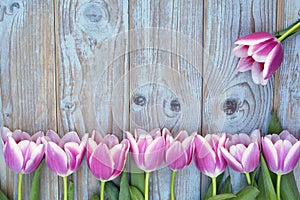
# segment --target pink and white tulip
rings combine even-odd
[[[260,131],[258,130],[254,130],[251,134],[250,136],[244,133],[236,134],[232,135],[228,133],[227,138],[225,143],[225,147],[221,147],[221,150],[222,154],[227,162],[228,165],[234,170],[241,173],[246,173],[251,172],[256,169],[259,163],[260,159]]]
[[[197,134],[195,137],[194,142],[195,145],[194,160],[196,167],[204,174],[212,178],[214,178],[223,173],[226,167],[226,162],[221,152],[221,147],[225,147],[226,134],[208,134],[204,137],[201,137],[203,136]]]
[[[130,143],[130,147],[132,154],[134,160],[138,168],[139,168],[146,172],[150,172],[155,170],[159,168],[163,163],[165,155],[165,146],[166,148],[165,136],[163,135],[162,134],[160,129],[155,129],[149,132],[149,133],[144,130],[140,129],[136,129],[135,132],[135,139],[130,132],[126,132],[126,136]]]
[[[77,170],[81,164],[85,153],[87,140],[88,138],[88,134],[84,134],[81,141],[76,132],[68,132],[61,139],[55,131],[49,130],[43,140],[43,142],[46,146],[45,154],[46,158],[46,163],[50,170],[60,176],[65,177],[71,174]]]
[[[187,132],[185,131],[180,131],[178,135],[174,138],[171,134],[168,129],[163,129],[163,132],[165,132],[166,138],[166,152],[165,161],[169,168],[174,171],[180,170],[189,165],[192,160],[192,158],[194,151],[194,140],[195,134],[193,134],[189,136]]]
[[[44,156],[44,145],[41,141],[41,137],[43,137],[44,133],[40,131],[31,136],[27,133],[20,130],[16,130],[12,133],[8,128],[4,127],[1,130],[1,135],[4,146],[3,148],[4,156],[5,161],[8,167],[17,173],[26,174],[30,173],[36,169],[39,165]]]
[[[120,144],[118,139],[115,135],[109,134],[104,137],[102,137],[100,133],[93,130],[92,137],[88,139],[87,150],[87,157],[86,157],[89,169],[96,178],[102,181],[107,181],[112,180],[119,176],[123,169],[125,165],[130,145],[128,140],[124,139]]]
[[[262,139],[262,148],[264,157],[268,166],[271,171],[277,174],[286,174],[292,171],[295,167],[299,160],[300,156],[300,141],[299,141],[291,134],[288,131],[284,130],[278,136],[277,134],[267,135]]]
[[[237,67],[238,71],[243,72],[251,70],[254,83],[259,84],[266,85],[271,76],[279,67],[282,62],[284,53],[282,45],[276,38],[276,37],[271,34],[267,32],[258,32],[251,34],[247,35],[236,40],[235,42],[238,46],[234,48],[234,52],[235,56],[240,57],[240,60]]]

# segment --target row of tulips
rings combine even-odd
[[[93,131],[91,138],[86,134],[80,139],[75,131],[65,134],[61,139],[56,132],[49,130],[46,134],[39,132],[31,136],[27,133],[20,130],[11,131],[7,128],[3,127],[1,131],[1,135],[4,146],[3,150],[6,163],[8,167],[17,173],[22,177],[22,174],[30,173],[36,169],[44,157],[48,166],[51,171],[64,178],[65,184],[69,175],[76,171],[81,164],[86,151],[86,158],[89,169],[96,179],[101,180],[101,187],[100,198],[104,200],[104,192],[105,182],[114,179],[120,175],[124,168],[129,150],[130,148],[133,159],[138,168],[146,172],[145,189],[145,199],[148,199],[148,185],[149,173],[163,166],[164,162],[173,172],[172,181],[171,185],[174,185],[175,172],[189,165],[193,159],[196,166],[202,173],[212,178],[213,190],[213,195],[216,195],[216,177],[222,173],[226,168],[227,164],[234,170],[241,173],[245,173],[248,183],[251,184],[249,173],[255,170],[259,164],[261,149],[268,166],[270,170],[278,175],[279,181],[281,175],[291,172],[294,168],[299,160],[300,154],[300,142],[291,134],[287,131],[283,131],[279,134],[267,135],[261,138],[259,130],[255,130],[249,135],[242,133],[233,135],[224,133],[220,134],[209,134],[204,137],[196,133],[189,135],[186,131],[182,131],[174,138],[168,129],[155,129],[149,132],[139,129],[135,130],[135,136],[126,131],[126,138],[119,142],[118,138],[111,134],[103,136],[98,131]],[[171,187],[171,199],[174,199],[174,188]],[[65,199],[67,199],[66,184],[65,185]],[[21,200],[21,188],[18,195]],[[280,194],[277,190],[278,199],[280,199]]]

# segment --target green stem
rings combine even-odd
[[[212,177],[212,196],[216,196],[217,190],[217,188],[216,177]]]
[[[22,198],[22,179],[23,175],[24,174],[20,173],[18,175],[18,200],[21,200]]]
[[[171,191],[170,196],[171,200],[175,200],[174,186],[175,182],[176,171],[172,171],[172,176],[170,188],[170,193]]]
[[[282,35],[277,39],[280,43],[281,42],[285,39],[291,34],[297,32],[299,29],[300,31],[300,21],[297,23],[288,30]]]
[[[63,177],[64,189],[64,200],[67,200],[68,199],[67,195],[68,197],[68,187],[67,189],[68,185],[67,187],[68,182],[67,184],[68,177],[66,176]]]
[[[276,190],[277,194],[277,200],[280,200],[280,189],[281,177],[282,175],[281,174],[277,174],[277,184],[276,188],[277,192]]]
[[[251,185],[251,180],[249,172],[246,172],[245,174],[247,181],[248,185]]]
[[[104,196],[105,186],[105,181],[101,181],[100,195],[100,200],[104,200]]]
[[[148,193],[149,189],[149,176],[150,172],[145,172],[145,200],[148,200],[149,194],[148,195],[149,191]]]

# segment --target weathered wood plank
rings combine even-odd
[[[239,37],[257,31],[265,31],[272,32],[276,30],[276,1],[249,1],[245,0],[237,1],[228,1],[214,0],[212,1],[205,1],[204,26],[204,49],[207,53],[204,57],[204,95],[203,130],[203,134],[219,131],[225,131],[231,133],[245,132],[248,133],[257,128],[261,129],[263,133],[266,133],[267,128],[270,117],[270,113],[273,103],[273,79],[265,86],[255,85],[252,80],[250,72],[244,73],[239,73],[236,69],[238,59],[233,55],[232,50],[234,46],[233,41]],[[234,191],[238,191],[243,186],[239,180],[245,178],[241,174],[231,173]]]
[[[19,128],[32,134],[38,130],[56,129],[56,105],[55,80],[54,27],[54,10],[52,1],[37,1],[25,0],[23,1],[0,1],[0,8],[0,91],[1,95],[0,108],[0,125],[5,125],[13,130]],[[17,175],[7,168],[4,161],[2,148],[1,146],[0,167],[0,187],[4,192],[8,194],[9,199],[17,199]],[[46,167],[42,170],[41,179],[40,194],[44,199],[58,199],[57,177],[50,172]],[[23,184],[23,199],[29,199],[29,193],[32,179],[32,175],[24,175]]]
[[[300,120],[300,84],[299,86],[300,78],[300,61],[299,57],[300,53],[300,40],[299,35],[297,37],[291,38],[283,42],[284,53],[285,53],[283,62],[277,74],[276,72],[275,85],[275,98],[274,107],[278,112],[278,116],[281,122],[284,129],[288,129],[292,133],[300,140],[300,128],[299,124]],[[299,19],[300,11],[300,1],[296,0],[291,0],[287,1],[278,1],[277,20],[277,26],[278,30],[285,28]],[[294,171],[298,186],[300,192],[300,165],[298,162],[298,166]]]
[[[203,6],[200,1],[191,1],[187,2],[177,1],[164,1],[131,1],[129,9],[130,17],[130,55],[130,130],[132,131],[136,128],[142,128],[148,130],[159,127],[162,128],[167,127],[176,135],[180,129],[186,129],[189,133],[201,130],[201,126],[202,72],[202,22]],[[200,173],[193,165],[179,172],[176,181],[176,199],[200,199]],[[170,192],[169,188],[171,176],[170,170],[166,167],[157,172],[153,172],[150,179],[150,199],[169,199]]]
[[[58,115],[59,133],[63,134],[71,130],[76,130],[81,136],[86,132],[91,133],[93,129],[96,129],[104,134],[109,133],[113,133],[122,138],[123,130],[128,129],[128,99],[128,81],[125,75],[128,71],[128,64],[126,52],[127,44],[126,34],[124,31],[128,31],[128,23],[127,14],[128,6],[126,2],[120,1],[82,1],[60,0],[56,2],[56,28],[58,68],[57,72],[58,86],[57,94],[58,102]],[[82,166],[71,178],[75,184],[75,199],[91,199],[93,194],[99,193],[99,184],[88,170],[85,159]],[[116,37],[117,33],[121,36]]]

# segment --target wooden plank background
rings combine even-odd
[[[76,0],[35,1],[31,0],[0,0],[0,126],[4,125],[12,129],[20,128],[31,133],[41,130],[53,129],[62,135],[71,130],[75,130],[81,135],[96,129],[104,133],[114,133],[121,139],[125,130],[133,131],[136,127],[149,130],[156,127],[168,127],[175,133],[182,129],[205,134],[225,130],[232,133],[247,132],[259,127],[266,134],[271,112],[276,109],[284,127],[300,138],[300,69],[300,37],[289,39],[284,43],[285,57],[280,69],[265,87],[256,85],[252,82],[250,73],[238,73],[236,69],[238,59],[232,55],[233,41],[239,37],[257,31],[274,32],[287,26],[299,18],[300,0],[244,0],[234,1],[210,0],[197,1],[163,0],[159,1],[141,0],[126,1],[118,0]],[[192,165],[178,173],[176,184],[176,199],[202,199],[208,184],[207,178],[199,173],[196,167]],[[99,194],[99,185],[84,163],[78,171],[68,178],[75,182],[75,199],[91,199],[93,194]],[[150,199],[168,199],[171,174],[167,168],[163,168],[151,174],[150,185]],[[41,176],[40,194],[43,199],[62,199],[62,181],[45,167]],[[17,175],[6,167],[1,147],[0,154],[0,188],[12,199],[17,199]],[[32,174],[24,177],[23,191],[24,199],[28,199]],[[243,179],[242,175],[229,171],[230,176],[235,180]],[[298,187],[300,189],[300,165],[295,171]],[[231,185],[236,192],[241,186],[240,182],[236,181]]]

